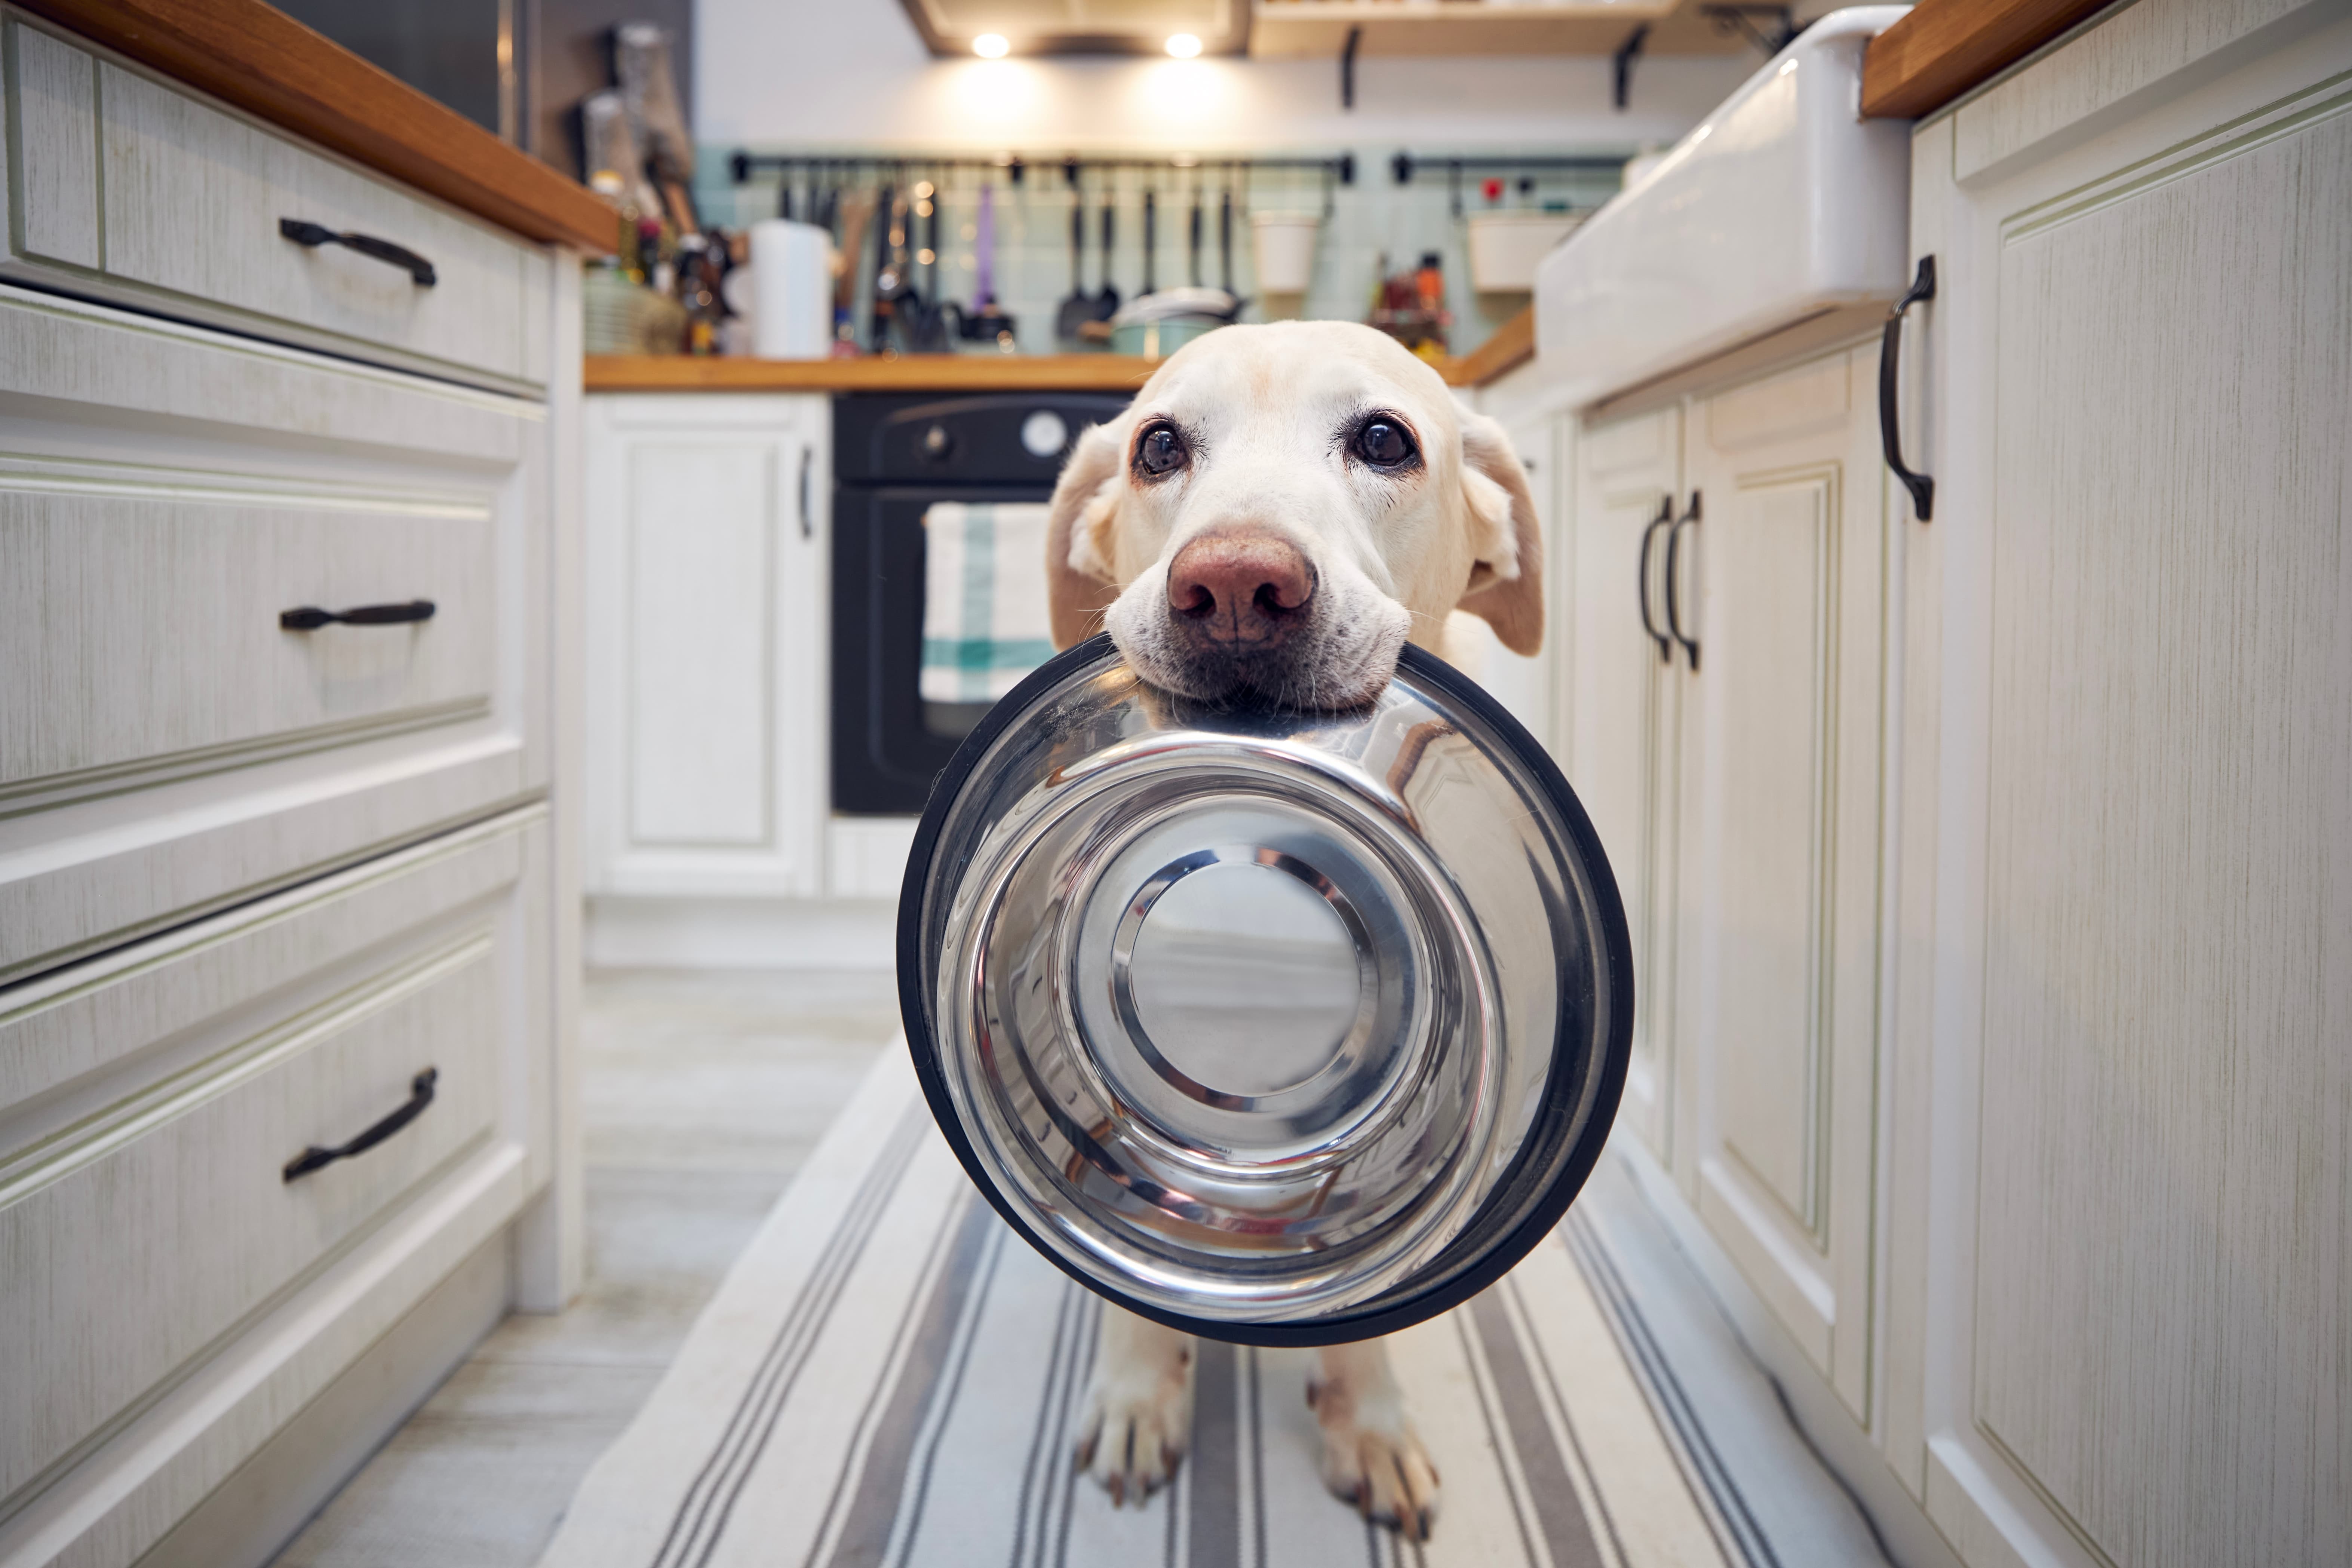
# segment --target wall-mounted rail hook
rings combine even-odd
[[[1629,107],[1632,73],[1634,63],[1642,53],[1649,30],[1649,25],[1645,23],[1636,26],[1612,56],[1612,102],[1615,110],[1622,111]]]

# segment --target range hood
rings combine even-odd
[[[1199,54],[1239,54],[1248,43],[1250,0],[901,0],[917,28],[935,55],[969,57],[977,52],[1024,55],[1087,53],[1160,55],[1169,52],[1171,37],[1197,39]],[[1003,40],[1003,47],[975,50],[976,41],[991,37]]]

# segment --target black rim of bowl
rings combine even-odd
[[[1442,659],[1409,643],[1400,653],[1399,671],[1487,726],[1549,800],[1587,879],[1594,912],[1595,967],[1604,977],[1610,1007],[1600,1078],[1588,1114],[1551,1178],[1510,1230],[1430,1288],[1380,1297],[1368,1310],[1328,1318],[1265,1322],[1200,1319],[1130,1301],[1057,1253],[1024,1223],[971,1145],[940,1069],[924,953],[924,905],[938,840],[971,773],[999,737],[1050,687],[1116,652],[1107,633],[1099,633],[1055,655],[1019,683],[965,738],[932,788],[907,862],[897,918],[897,978],[902,1020],[913,1064],[931,1115],[975,1187],[1018,1236],[1070,1278],[1125,1310],[1170,1328],[1223,1342],[1273,1347],[1327,1345],[1370,1339],[1413,1326],[1470,1300],[1509,1271],[1554,1229],[1589,1177],[1612,1127],[1630,1065],[1635,1001],[1629,932],[1615,877],[1587,813],[1549,755],[1500,702]],[[1512,1196],[1528,1178],[1530,1162],[1559,1149],[1561,1123],[1572,1121],[1591,1071],[1587,1061],[1579,1071],[1549,1074],[1541,1107],[1517,1157],[1488,1196],[1487,1206]],[[1562,986],[1554,1051],[1570,1024],[1570,990]],[[1485,1227],[1475,1219],[1440,1256],[1478,1239]]]

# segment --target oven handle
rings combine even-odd
[[[804,541],[813,540],[814,532],[811,507],[811,479],[814,452],[813,445],[803,444],[798,480],[798,513],[801,536]]]

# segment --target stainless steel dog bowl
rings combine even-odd
[[[1489,696],[1439,660],[1407,647],[1393,682],[1371,706],[1340,715],[1214,708],[1146,686],[1100,636],[1043,666],[988,715],[936,786],[910,858],[899,907],[898,977],[907,1032],[930,1109],[974,1181],[1013,1227],[1064,1270],[1123,1306],[1172,1326],[1246,1343],[1328,1343],[1391,1332],[1457,1303],[1500,1276],[1556,1223],[1596,1159],[1622,1091],[1633,1003],[1625,923],[1615,883],[1588,820],[1542,749]]]

